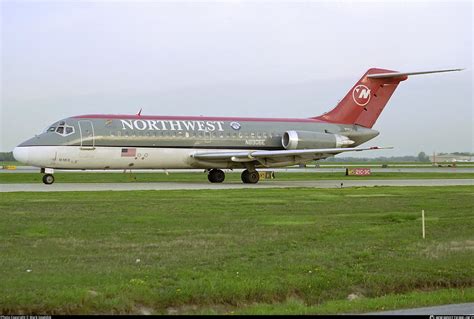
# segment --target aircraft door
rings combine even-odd
[[[95,141],[94,130],[92,122],[88,120],[82,120],[80,121],[79,122],[79,127],[81,138],[81,149],[94,149],[95,147]]]

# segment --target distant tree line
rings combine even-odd
[[[474,153],[466,152],[458,152],[448,153],[444,153],[440,152],[442,153],[438,153],[435,155],[448,155],[465,156],[474,156]]]
[[[13,156],[12,152],[0,152],[0,161],[15,161],[15,160]]]
[[[429,162],[430,160],[429,156],[424,153],[425,152],[421,152],[416,156],[407,155],[405,156],[396,156],[386,157],[384,156],[372,158],[345,157],[331,157],[327,159],[320,161],[333,162]]]

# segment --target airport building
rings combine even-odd
[[[430,161],[433,163],[454,162],[473,162],[474,160],[474,156],[470,155],[449,154],[446,154],[443,153],[439,154],[434,154],[430,157]]]

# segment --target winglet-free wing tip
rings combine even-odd
[[[391,147],[381,147],[375,146],[370,148],[371,149],[393,149],[394,147],[389,146]]]

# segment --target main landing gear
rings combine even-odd
[[[259,180],[259,174],[257,170],[250,171],[246,169],[246,170],[243,171],[241,175],[241,178],[244,184],[245,183],[256,184]]]
[[[221,183],[223,182],[225,178],[225,174],[222,170],[218,169],[213,169],[209,171],[208,176],[208,180],[212,183]]]
[[[258,183],[259,179],[259,175],[258,171],[254,170],[249,170],[247,169],[242,172],[241,177],[243,183],[254,184]],[[211,169],[208,173],[208,180],[212,183],[222,183],[225,179],[225,174],[222,170],[218,169]]]

